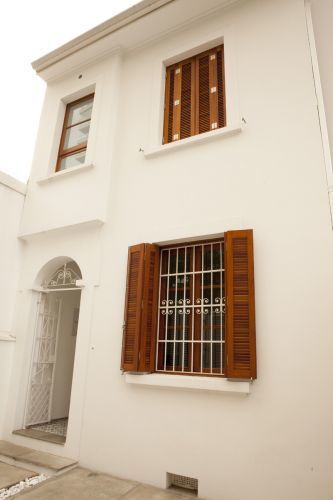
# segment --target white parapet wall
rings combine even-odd
[[[10,376],[15,342],[14,319],[14,306],[17,292],[20,266],[21,248],[22,243],[17,238],[19,224],[23,207],[24,199],[27,185],[0,171],[0,222],[1,232],[0,261],[0,273],[1,277],[0,284],[0,402],[0,438],[2,438],[4,410],[7,407],[5,403],[8,397]]]

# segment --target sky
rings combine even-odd
[[[2,2],[0,9],[0,53],[1,67],[0,90],[2,98],[2,113],[0,141],[2,154],[1,155],[0,170],[24,182],[28,180],[46,84],[37,76],[31,66],[31,62],[135,4],[139,0],[96,0],[92,1],[82,0],[59,0],[55,1],[39,0],[12,0]]]

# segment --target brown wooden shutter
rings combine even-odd
[[[227,359],[226,374],[228,378],[245,379],[256,379],[256,351],[255,328],[254,285],[253,240],[253,234],[252,230],[240,230],[238,231],[230,231],[225,234],[225,258],[226,280],[226,347]]]
[[[166,69],[165,107],[164,122],[164,132],[163,137],[164,143],[168,143],[191,136],[195,134],[195,108],[194,104],[195,98],[195,61],[193,58],[181,62]]]
[[[139,244],[129,248],[128,259],[127,280],[125,310],[123,341],[122,358],[121,368],[125,371],[142,372],[149,372],[154,371],[155,359],[156,331],[156,318],[158,287],[158,275],[159,249],[156,245],[146,244]]]

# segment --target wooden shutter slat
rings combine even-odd
[[[197,121],[196,128],[196,133],[198,134],[206,132],[210,130],[210,111],[209,68],[209,54],[203,55],[205,56],[200,55],[196,57],[197,67],[196,90],[196,109],[197,113],[196,120]]]
[[[129,248],[128,257],[126,295],[123,339],[122,358],[121,368],[125,371],[138,371],[138,366],[139,348],[141,321],[142,296],[143,290],[144,266],[145,244],[139,244]]]
[[[209,54],[209,98],[210,120],[210,130],[218,128],[218,104],[217,81],[217,55],[215,51],[214,51]]]
[[[194,90],[193,84],[194,78],[194,64],[192,60],[182,65],[181,86],[181,99],[180,103],[181,107],[180,112],[180,139],[184,138],[189,137],[194,134],[194,98],[193,94]]]
[[[145,263],[143,295],[143,304],[141,322],[141,337],[140,346],[139,367],[139,371],[146,372],[150,372],[154,371],[155,367],[156,339],[157,319],[158,286],[159,276],[159,247],[155,245],[145,244]]]
[[[253,241],[253,234],[252,230],[228,231],[225,236],[226,264],[226,295],[227,299],[226,316],[226,343],[227,361],[226,374],[228,378],[252,379],[256,378],[256,356],[255,333],[254,287]]]
[[[183,67],[179,66],[175,68],[174,75],[174,83],[173,104],[172,102],[173,108],[173,115],[172,136],[172,141],[179,140],[180,138],[180,129],[181,107],[181,92],[182,72],[182,68]]]
[[[225,86],[225,80],[224,57],[224,47],[223,45],[217,53],[217,79],[218,101],[218,127],[222,127],[226,126],[226,109]]]

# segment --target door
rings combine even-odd
[[[61,298],[55,293],[50,292],[46,293],[42,292],[38,304],[34,343],[31,366],[27,409],[26,413],[25,426],[47,422],[50,420],[51,412],[52,392],[53,388],[56,358],[61,306]]]

